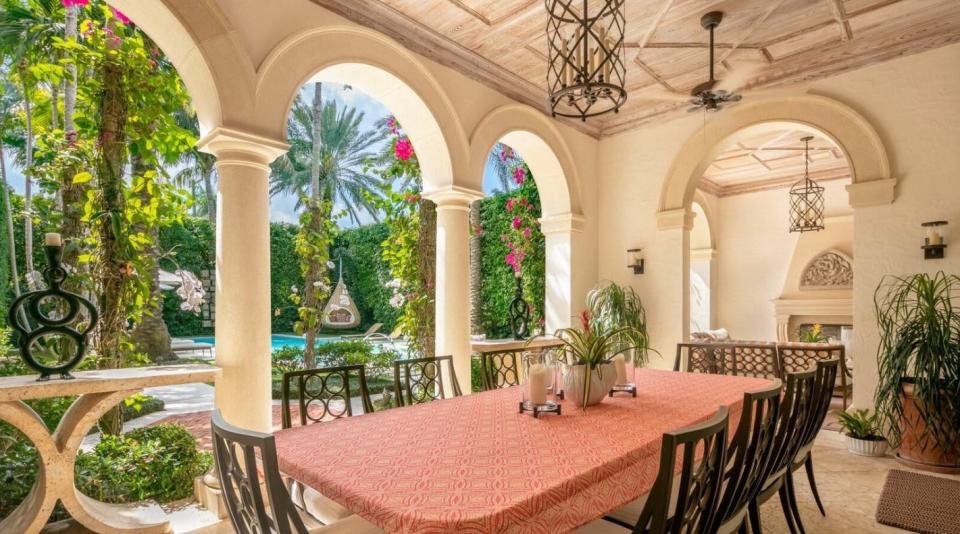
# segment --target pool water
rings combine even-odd
[[[294,347],[301,348],[305,347],[305,341],[303,337],[290,334],[273,334],[271,337],[271,350],[287,347]],[[319,345],[342,341],[342,336],[325,336],[316,339],[316,344]],[[215,344],[215,338],[212,336],[191,337],[194,342]]]

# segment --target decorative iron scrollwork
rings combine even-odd
[[[10,308],[8,319],[17,335],[17,346],[24,361],[33,369],[40,373],[39,381],[49,380],[50,375],[59,373],[62,379],[72,379],[70,372],[85,356],[88,334],[95,328],[99,317],[95,306],[81,296],[62,289],[68,273],[61,263],[63,246],[47,245],[45,251],[48,264],[42,274],[49,288],[26,293],[16,299]],[[47,353],[49,359],[53,359],[56,363],[48,364],[42,353]],[[81,309],[86,309],[89,317],[81,319]],[[72,325],[85,321],[79,330]]]
[[[511,328],[516,340],[522,340],[527,338],[530,333],[529,327],[530,315],[530,309],[528,303],[524,300],[521,279],[519,276],[515,278],[516,284],[515,291],[515,295],[509,306],[509,312]]]

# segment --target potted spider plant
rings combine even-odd
[[[875,398],[879,425],[887,431],[891,444],[899,447],[898,457],[901,461],[917,468],[945,472],[960,472],[960,308],[953,306],[960,303],[960,277],[940,271],[932,275],[923,273],[903,277],[886,276],[875,293],[875,304],[880,334],[878,353],[879,380]]]
[[[876,413],[871,414],[866,408],[851,412],[837,411],[838,422],[844,433],[848,451],[858,455],[876,457],[883,457],[887,450],[887,443],[884,437],[880,434],[877,422],[878,418]]]
[[[597,285],[589,292],[586,299],[591,326],[594,330],[607,331],[622,329],[615,339],[620,346],[625,349],[628,360],[632,362],[635,369],[647,363],[650,346],[646,323],[646,313],[639,296],[631,286],[621,286],[612,282],[605,282]]]

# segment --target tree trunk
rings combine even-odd
[[[99,259],[94,276],[99,292],[98,305],[100,316],[95,345],[99,356],[98,364],[100,368],[120,368],[123,362],[122,342],[125,336],[126,310],[124,295],[128,265],[124,258],[120,238],[115,232],[114,219],[118,226],[124,210],[123,183],[123,169],[126,150],[125,129],[127,115],[122,66],[112,61],[106,60],[101,70],[102,88],[99,105],[100,125],[99,134],[100,148],[96,164],[99,189],[98,193],[100,208],[104,214],[97,220]],[[122,420],[119,408],[115,407],[102,417],[99,424],[102,434],[118,434],[122,432]]]
[[[159,281],[159,229],[155,224],[148,227],[137,228],[136,231],[145,233],[150,238],[150,243],[142,253],[146,257],[149,264],[151,300],[144,314],[132,333],[132,341],[138,352],[145,354],[155,363],[162,363],[176,360],[177,356],[171,351],[171,339],[168,328],[163,319],[163,297],[161,293]],[[135,155],[131,157],[132,163],[132,171],[134,176],[143,176],[151,169],[141,156]],[[153,196],[151,188],[145,187],[138,193],[144,205],[151,205]]]
[[[481,222],[480,211],[481,201],[477,200],[471,203],[469,216],[471,231],[469,242],[470,250],[470,309],[471,335],[482,335],[481,315],[480,311],[482,274],[481,269]]]
[[[10,192],[7,179],[4,149],[2,141],[0,141],[0,186],[2,189],[3,200],[6,213],[6,228],[9,246],[8,250],[10,266],[11,282],[15,298],[21,295],[18,269],[16,253],[16,246],[14,225],[12,208],[10,200]],[[21,306],[20,311],[21,319],[24,324],[28,324],[24,308]]]
[[[423,311],[417,325],[418,334],[417,335],[424,357],[435,356],[435,300],[436,288],[435,283],[436,275],[436,240],[437,228],[436,205],[430,200],[422,199],[419,203],[419,214],[420,220],[417,244],[418,270],[420,274],[421,287],[426,291],[428,298],[427,309]]]
[[[204,185],[206,200],[206,209],[208,217],[212,227],[215,228],[217,215],[216,208],[216,198],[212,180],[213,173],[215,168],[214,163],[214,157],[201,153],[199,155],[199,162],[202,166],[202,174]]]
[[[311,201],[306,209],[311,211],[309,224],[312,228],[310,233],[323,232],[323,219],[329,215],[321,212],[323,193],[321,188],[320,177],[322,150],[321,128],[322,108],[322,83],[316,82],[312,104],[313,124],[311,162]],[[322,321],[319,297],[319,289],[316,285],[321,279],[324,266],[318,265],[313,259],[308,259],[308,266],[304,276],[304,299],[302,305],[309,310],[316,310],[316,324],[304,324],[305,349],[304,354],[304,363],[307,368],[312,368],[316,367],[315,342]]]
[[[61,230],[66,242],[63,258],[64,263],[76,268],[78,267],[79,246],[82,236],[83,227],[81,219],[84,202],[82,186],[73,184],[73,178],[77,173],[77,169],[71,165],[67,165],[62,170],[60,178],[60,194],[62,198],[63,214]],[[64,135],[67,142],[72,145],[78,139],[74,121],[77,93],[76,81],[77,75],[76,65],[71,62],[67,64],[67,75],[65,79],[64,102]],[[65,35],[68,41],[77,39],[77,13],[78,7],[74,5],[67,8],[66,12]]]
[[[25,146],[25,168],[23,173],[25,178],[24,201],[24,241],[25,267],[27,274],[34,271],[33,251],[32,186],[33,144],[34,144],[33,135],[32,110],[29,91],[25,80],[22,84],[24,103],[26,133]]]

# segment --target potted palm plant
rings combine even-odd
[[[645,311],[639,297],[631,287],[623,287],[613,283],[605,283],[594,288],[587,296],[588,310],[581,312],[581,329],[570,328],[558,330],[554,335],[562,341],[568,371],[564,374],[564,390],[570,394],[576,404],[585,407],[600,402],[610,390],[616,378],[612,363],[615,357],[622,354],[631,357],[634,369],[646,363],[649,347]]]
[[[877,457],[881,457],[885,455],[887,448],[887,443],[885,439],[879,432],[876,413],[871,414],[866,408],[851,412],[837,411],[838,422],[844,432],[848,451],[858,455]]]
[[[960,277],[940,271],[932,275],[923,273],[902,277],[886,276],[875,293],[875,304],[880,334],[878,353],[879,380],[875,398],[879,424],[888,432],[891,444],[899,447],[898,456],[902,461],[918,468],[939,471],[960,472],[960,308],[953,306],[960,303]]]

